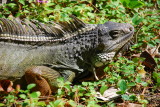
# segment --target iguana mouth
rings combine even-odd
[[[114,57],[116,57],[120,52],[124,53],[122,52],[130,49],[128,48],[134,43],[130,40],[127,44],[125,44],[116,52]]]

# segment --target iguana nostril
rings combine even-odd
[[[124,33],[130,33],[130,32],[134,30],[132,29],[134,28],[131,27],[123,29]]]

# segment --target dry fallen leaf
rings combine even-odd
[[[142,105],[141,104],[131,103],[119,103],[118,102],[117,107],[142,107]]]
[[[30,71],[30,69],[28,69],[25,74],[25,78],[27,82],[27,84],[35,83],[36,85],[37,86],[33,88],[32,91],[40,91],[41,92],[41,96],[47,96],[51,94],[51,89],[47,81],[46,82],[46,78],[45,80],[41,75],[33,73],[34,72]]]
[[[119,90],[112,87],[113,88],[110,88],[104,91],[103,95],[101,95],[98,91],[96,97],[97,98],[103,101],[109,101],[117,98],[121,96],[118,94],[117,93]]]
[[[0,83],[0,91],[4,91],[3,87],[2,87]]]
[[[8,80],[0,80],[0,91],[9,92],[13,91],[15,89],[12,87],[13,85],[12,81]]]
[[[145,78],[146,74],[146,70],[145,72],[144,68],[139,68],[141,69],[137,68],[136,69],[138,72],[142,77],[143,78]]]
[[[142,52],[143,53],[139,56],[144,58],[146,59],[141,63],[145,66],[145,70],[152,72],[153,72],[155,68],[157,65],[155,61],[151,55],[146,51]]]

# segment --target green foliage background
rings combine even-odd
[[[45,0],[41,3],[37,2],[37,0],[15,0],[15,2],[6,4],[0,6],[0,18],[11,18],[13,17],[26,18],[31,20],[34,19],[42,22],[53,21],[57,22],[62,21],[67,21],[70,19],[69,16],[71,14],[75,15],[86,23],[97,24],[102,24],[108,21],[111,21],[123,23],[128,23],[132,24],[135,28],[135,33],[136,43],[131,48],[132,53],[140,53],[148,47],[157,47],[160,42],[159,38],[160,32],[160,17],[159,13],[160,1],[158,0]],[[81,107],[85,106],[90,107],[101,107],[112,106],[116,105],[112,102],[104,103],[99,104],[99,101],[94,97],[95,91],[99,90],[102,94],[108,87],[113,86],[121,88],[119,94],[121,94],[124,101],[137,102],[145,105],[148,103],[145,99],[137,97],[135,94],[130,96],[125,93],[130,90],[134,87],[139,87],[144,88],[149,86],[152,82],[151,78],[148,80],[143,80],[141,76],[137,72],[139,71],[135,68],[143,69],[143,65],[141,63],[141,59],[127,59],[122,57],[116,60],[119,61],[110,63],[104,70],[107,74],[107,78],[96,82],[84,82],[80,85],[76,85],[71,88],[70,85],[72,83],[65,83],[60,79],[58,80],[60,84],[58,92],[54,97],[56,97],[56,100],[49,103],[48,105],[43,102],[39,103],[37,99],[33,101],[28,99],[32,99],[36,96],[40,96],[34,93],[31,97],[32,93],[26,92],[20,95],[21,98],[26,100],[21,104],[26,105],[34,106],[38,105],[50,107],[64,106],[67,103],[72,106]],[[154,80],[155,79],[156,83],[153,90],[160,86],[160,73],[157,72],[160,67],[160,59],[156,58],[155,59],[158,65],[153,75]],[[13,93],[5,98],[9,101],[12,98],[13,102],[7,102],[8,105],[13,104],[14,101],[18,99]],[[30,97],[25,96],[29,95]]]

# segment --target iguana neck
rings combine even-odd
[[[71,58],[70,59],[74,58],[76,59],[78,57],[85,57],[85,55],[92,55],[96,54],[97,50],[97,47],[99,43],[98,42],[98,31],[97,29],[93,29],[95,30],[88,31],[84,33],[73,37],[64,41],[63,41],[59,43],[64,45],[65,46],[61,48],[63,52],[64,51],[65,51],[65,55],[69,55],[67,57]]]

